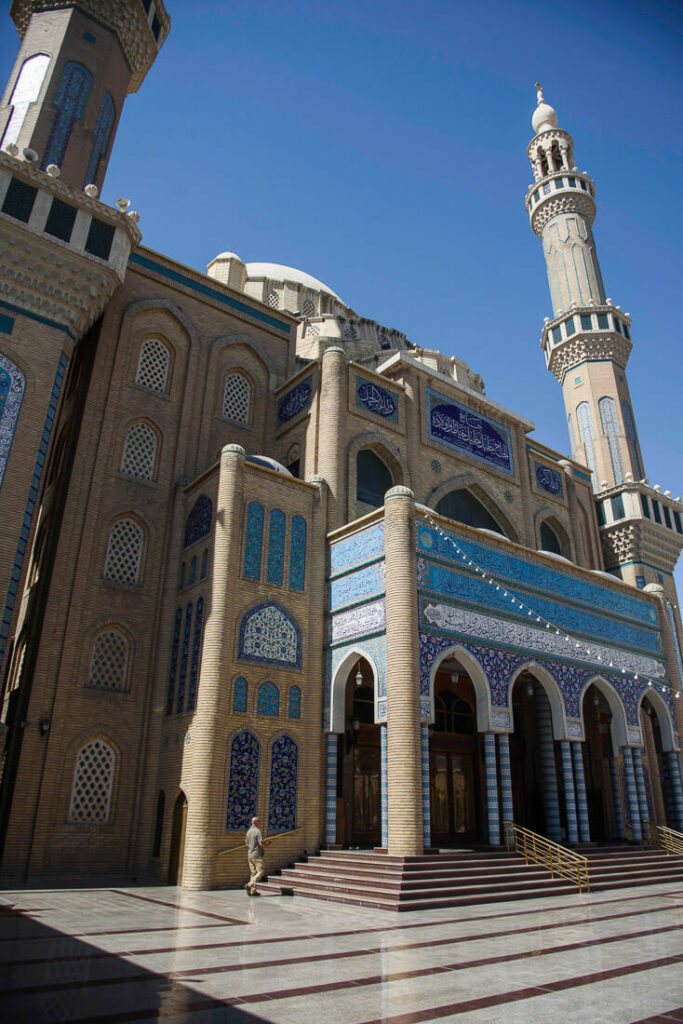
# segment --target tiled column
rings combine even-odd
[[[551,712],[550,705],[542,687],[535,685],[535,692],[538,738],[541,765],[545,812],[546,834],[552,841],[560,842],[561,836],[559,798],[556,774]]]
[[[580,836],[581,842],[590,843],[590,834],[583,757],[583,746],[582,742],[574,741],[572,745],[577,810]]]
[[[626,792],[633,837],[635,842],[642,842],[642,832],[637,792],[632,753],[630,746],[624,746],[622,749],[624,760],[624,764]]]
[[[578,834],[577,817],[571,749],[569,740],[561,740],[560,744],[563,772],[565,805],[568,837],[568,842],[573,845],[578,843]]]
[[[380,726],[381,753],[381,845],[384,850],[388,845],[388,796],[387,761],[387,724],[383,722]]]
[[[388,851],[393,856],[409,856],[423,854],[422,778],[421,759],[419,646],[417,591],[417,570],[415,544],[415,505],[413,492],[403,486],[397,486],[386,492],[384,505],[386,588],[387,704]]]
[[[327,771],[326,794],[326,845],[331,846],[336,845],[337,839],[337,778],[338,756],[338,734],[329,732],[327,739]]]
[[[609,763],[613,794],[613,799],[617,836],[621,839],[626,839],[626,834],[622,810],[621,795],[618,778],[616,759],[611,755]]]
[[[498,744],[499,768],[500,777],[503,831],[503,839],[505,839],[504,829],[505,823],[514,821],[514,811],[512,794],[511,771],[509,747],[509,735],[505,733],[498,733]]]
[[[683,789],[681,781],[681,775],[679,757],[678,752],[673,750],[666,753],[666,757],[668,765],[671,782],[671,789],[675,807],[676,825],[676,829],[683,832]]]
[[[421,757],[422,779],[422,801],[423,823],[423,841],[425,849],[431,847],[431,817],[430,794],[430,771],[429,748],[429,725],[424,721],[421,725]]]
[[[489,843],[493,846],[500,846],[500,828],[497,781],[495,732],[488,732],[484,734],[485,746],[486,788],[487,799]]]
[[[640,748],[633,748],[632,752],[633,758],[635,779],[640,812],[641,828],[643,823],[650,818],[648,807],[644,775],[642,763],[641,752]]]
[[[665,806],[666,820],[670,827],[677,828],[676,822],[677,818],[674,793],[668,758],[668,754],[664,753],[660,761],[661,773],[660,777]]]

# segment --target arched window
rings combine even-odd
[[[343,332],[343,337],[347,340],[358,340],[358,334],[356,326],[351,321],[344,326]]]
[[[613,398],[606,396],[599,400],[598,405],[603,435],[607,437],[613,473],[617,484],[623,482],[624,475],[618,438],[619,427],[617,417],[616,403]]]
[[[276,508],[271,511],[269,521],[268,553],[267,558],[267,582],[277,585],[282,585],[283,578],[286,524],[286,518],[283,512]]]
[[[208,574],[209,562],[209,551],[208,549],[203,552],[201,565],[200,578],[202,580],[206,578]]]
[[[286,461],[286,467],[293,476],[298,478],[300,476],[301,468],[301,447],[299,443],[294,443],[291,446],[287,454]]]
[[[126,435],[120,469],[121,473],[135,479],[151,481],[154,477],[158,442],[157,435],[153,428],[144,422],[137,422],[130,426]]]
[[[197,578],[198,562],[196,555],[192,560],[190,564],[189,574],[188,581],[188,585],[191,586],[196,583]]]
[[[197,694],[201,650],[204,610],[204,598],[200,596],[197,601],[193,633],[193,640],[188,687],[187,712],[192,712],[195,710]]]
[[[303,591],[305,586],[306,535],[307,531],[306,521],[300,516],[294,515],[291,522],[289,569],[289,587],[293,590]]]
[[[186,563],[184,561],[181,566],[179,577],[179,582],[178,589],[181,590],[185,587],[185,583]]]
[[[559,555],[563,554],[562,546],[559,538],[556,532],[547,522],[542,522],[540,530],[541,549],[545,551],[551,552]]]
[[[131,585],[139,583],[144,538],[142,529],[131,519],[125,518],[114,523],[110,535],[105,564],[104,579]]]
[[[289,702],[288,717],[294,719],[299,719],[301,712],[301,690],[299,686],[294,685],[290,687],[289,694]]]
[[[7,357],[0,353],[0,487],[1,487],[23,398],[25,387],[25,377],[18,368]]]
[[[247,709],[248,683],[247,678],[240,677],[235,680],[233,698],[233,711],[240,713],[245,713]]]
[[[622,411],[624,422],[634,464],[635,472],[638,479],[642,479],[644,475],[643,467],[641,461],[635,424],[631,408],[627,400],[621,399]]]
[[[211,533],[213,507],[212,501],[208,495],[201,494],[194,504],[186,520],[183,545],[186,548]]]
[[[306,297],[303,302],[302,307],[302,312],[304,317],[308,318],[316,316],[316,311],[314,302],[311,297]]]
[[[180,666],[178,676],[178,686],[175,711],[176,714],[182,714],[185,710],[185,693],[188,663],[190,652],[191,627],[193,611],[193,607],[192,603],[187,603],[185,610],[182,643],[180,655]]]
[[[226,821],[226,829],[243,831],[250,826],[251,818],[257,814],[258,794],[258,783],[260,748],[257,738],[248,730],[243,730],[233,738],[231,746]]]
[[[257,692],[257,714],[269,716],[279,716],[279,692],[276,686],[270,682],[266,682],[260,686]]]
[[[223,418],[242,425],[247,425],[249,421],[251,394],[251,385],[241,373],[232,373],[227,376],[225,381],[222,414]]]
[[[478,498],[466,488],[461,488],[450,492],[439,501],[436,507],[437,513],[454,520],[476,528],[487,529],[505,536],[505,532]]]
[[[89,184],[95,182],[101,159],[106,156],[110,138],[116,115],[113,99],[105,89],[96,120],[94,132],[94,142],[88,166],[86,170],[83,183],[84,187]]]
[[[79,750],[76,761],[68,821],[73,823],[100,824],[108,822],[110,817],[111,800],[116,764],[116,754],[108,742],[101,737],[87,743]]]
[[[261,565],[264,518],[264,508],[259,502],[250,502],[247,507],[243,563],[243,574],[245,578],[260,579]]]
[[[53,101],[56,111],[55,118],[40,168],[44,171],[49,164],[61,165],[65,155],[73,125],[82,118],[92,85],[93,79],[92,75],[82,64],[69,60],[64,66],[61,79]]]
[[[298,747],[295,741],[288,736],[284,735],[277,738],[272,745],[268,821],[268,830],[282,832],[296,829],[298,757]]]
[[[265,299],[265,303],[272,308],[276,309],[279,308],[279,297],[277,291],[271,289],[267,294]]]
[[[141,347],[135,383],[139,386],[151,391],[162,393],[166,393],[171,359],[170,349],[160,339],[151,338],[144,341]]]
[[[165,713],[170,716],[173,712],[176,680],[178,667],[178,656],[182,618],[182,611],[179,607],[175,613],[170,660],[169,673]]]
[[[12,111],[6,127],[2,142],[2,147],[5,151],[10,143],[16,144],[24,121],[30,105],[39,98],[40,92],[51,58],[45,54],[35,54],[27,59],[23,64],[13,89],[10,101]]]
[[[129,650],[129,641],[123,632],[115,627],[111,627],[98,634],[93,643],[89,673],[87,686],[109,690],[123,691],[127,689]]]
[[[357,500],[376,507],[381,507],[384,502],[384,495],[394,484],[392,473],[379,456],[371,449],[363,449],[358,452],[356,463],[356,494]]]
[[[580,440],[584,447],[586,463],[591,471],[593,490],[597,490],[597,470],[593,444],[594,432],[593,421],[590,407],[588,402],[582,402],[577,406],[576,413],[577,423]]]

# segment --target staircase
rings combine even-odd
[[[577,887],[564,879],[551,877],[548,869],[534,864],[526,865],[523,858],[503,850],[485,848],[449,850],[412,857],[397,857],[374,851],[323,851],[269,877],[268,882],[259,884],[259,890],[282,895],[294,895],[395,911],[471,905],[577,893]],[[683,857],[668,856],[657,847],[614,845],[581,847],[576,850],[588,858],[592,892],[675,881],[683,882]]]

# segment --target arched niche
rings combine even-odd
[[[673,721],[668,706],[655,685],[651,685],[641,695],[638,705],[639,721],[643,701],[646,696],[656,715],[661,737],[663,751],[667,752],[678,749],[675,742]]]
[[[465,473],[444,482],[430,494],[426,504],[438,514],[450,519],[454,522],[460,522],[477,529],[488,529],[514,542],[519,542],[517,531],[497,503],[480,484],[472,473]],[[484,514],[480,523],[471,517],[459,518],[443,510],[450,495],[463,494],[462,500],[474,511],[480,506]],[[493,521],[493,526],[485,521],[488,515]],[[469,497],[464,498],[465,492]]]

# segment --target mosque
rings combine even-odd
[[[10,12],[22,43],[0,107],[0,678],[1,682],[0,875],[5,883],[132,877],[204,889],[243,883],[245,860],[224,854],[239,844],[253,814],[273,836],[271,866],[327,846],[376,847],[400,858],[466,842],[499,846],[511,821],[566,845],[605,840],[641,841],[645,819],[683,830],[679,729],[683,726],[681,624],[672,573],[683,541],[681,502],[648,483],[627,381],[632,321],[605,293],[592,227],[596,211],[595,183],[576,167],[572,139],[539,89],[528,153],[533,179],[524,202],[545,258],[553,309],[540,339],[547,366],[564,392],[571,456],[536,441],[531,420],[487,397],[481,376],[464,364],[357,313],[329,287],[307,273],[273,263],[245,263],[233,252],[221,252],[202,273],[142,246],[138,217],[124,198],[111,208],[98,199],[126,94],[137,90],[171,28],[163,0],[13,0]]]

